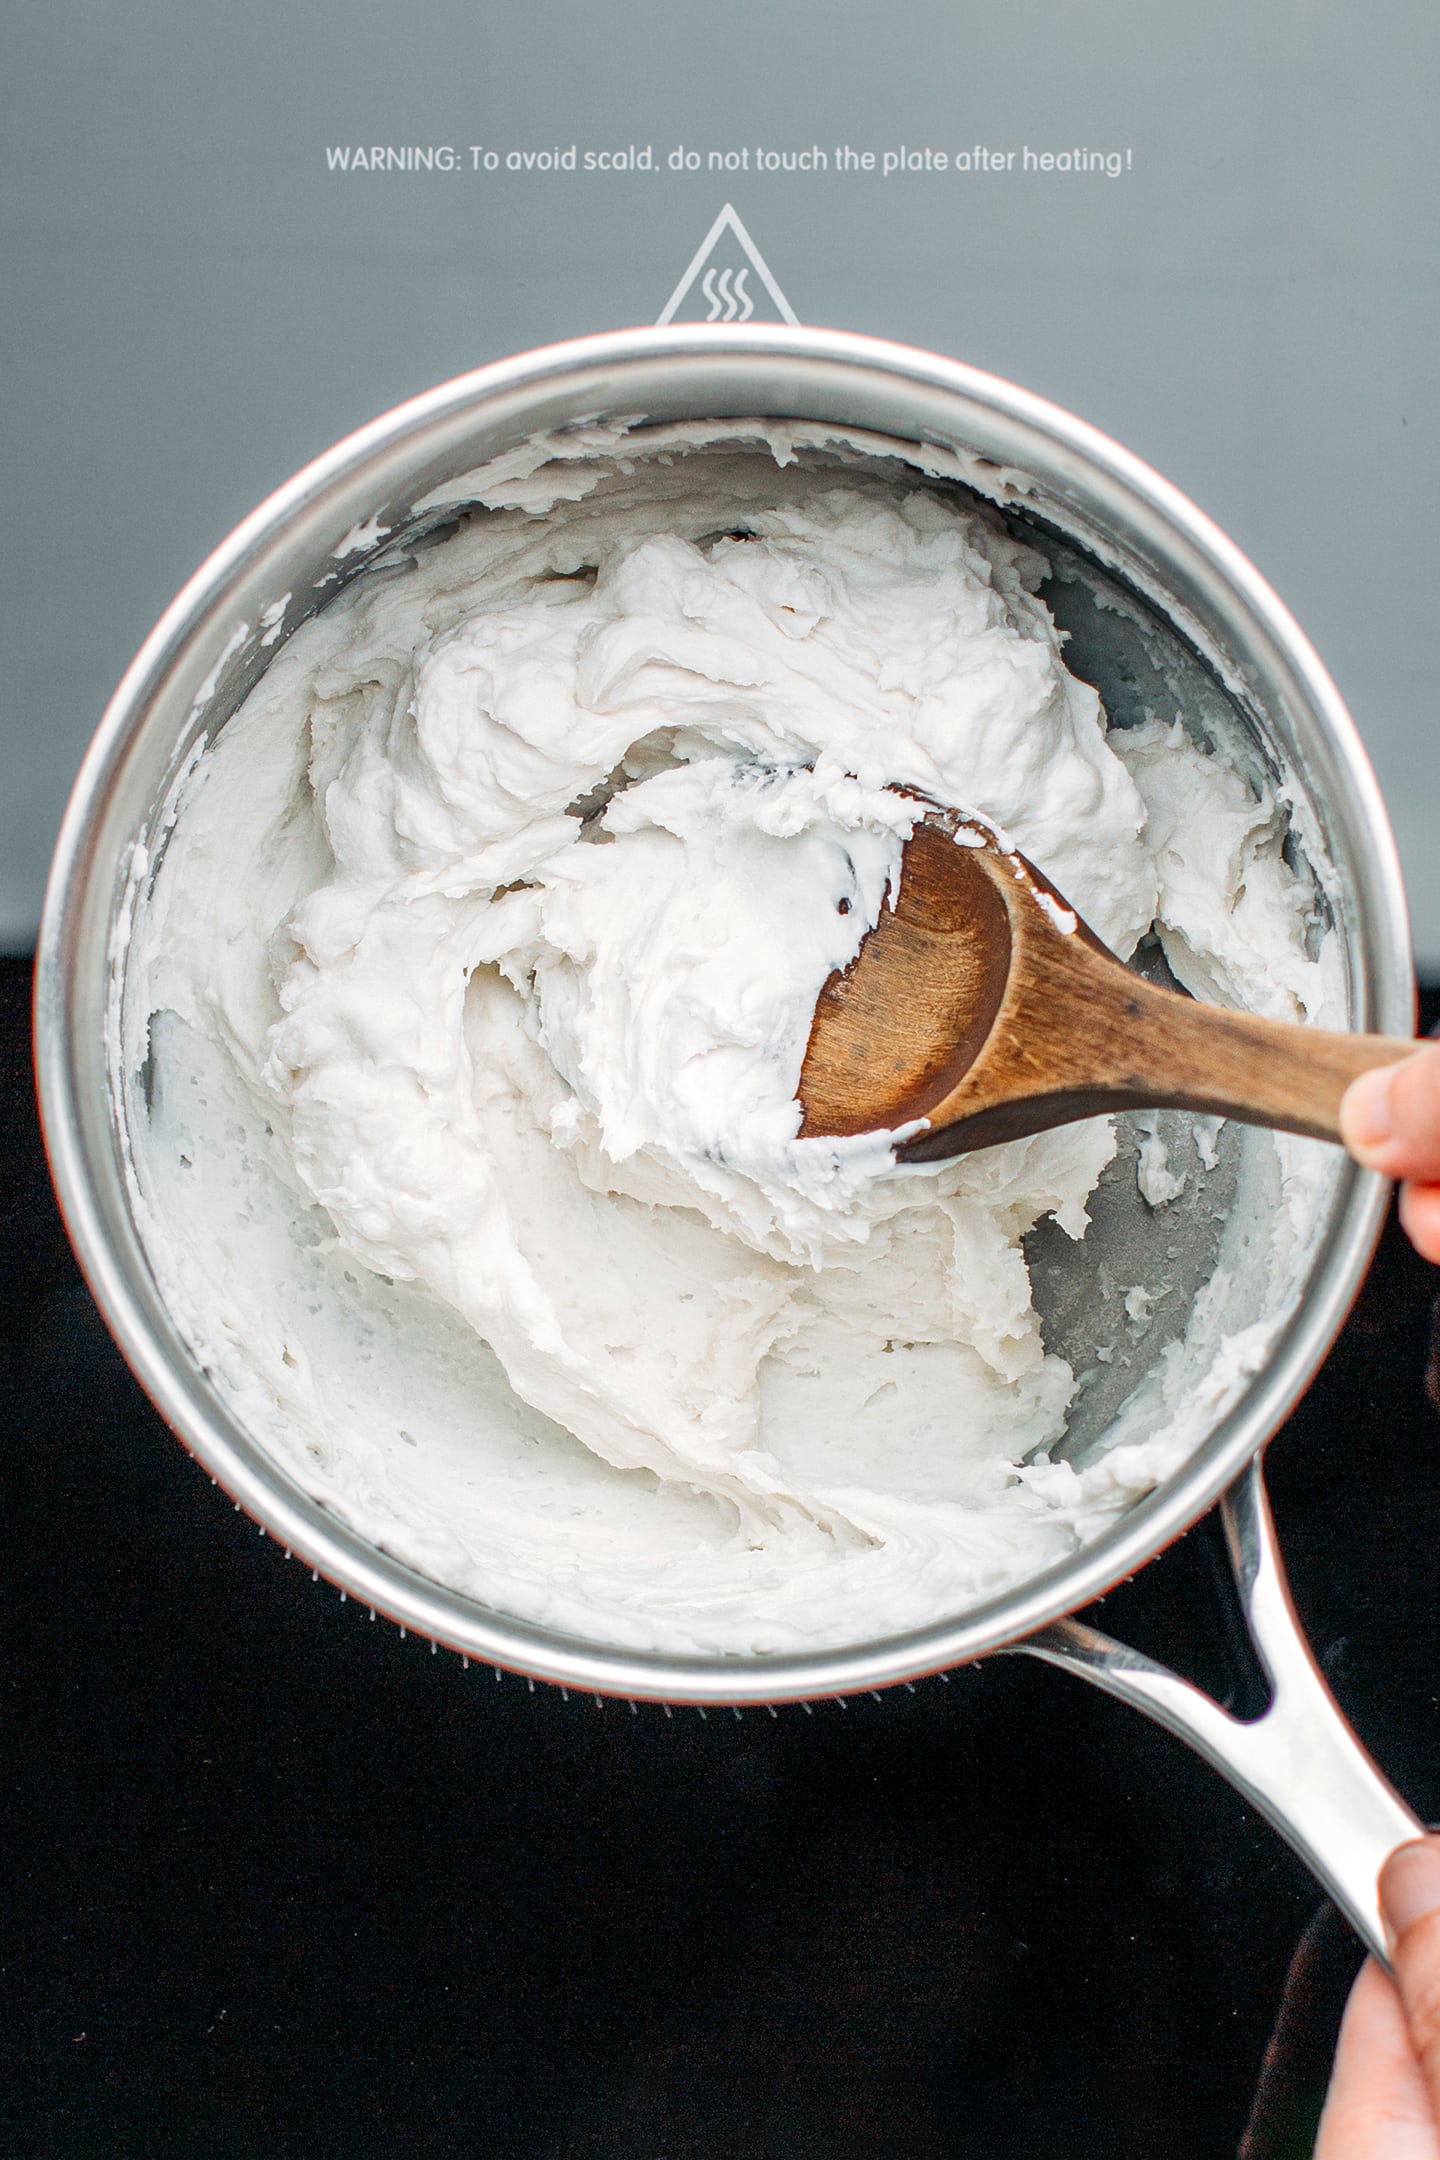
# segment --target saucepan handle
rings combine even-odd
[[[1085,1678],[1170,1730],[1211,1762],[1293,1847],[1382,1964],[1389,1959],[1376,1888],[1381,1867],[1392,1850],[1424,1833],[1424,1826],[1394,1791],[1360,1744],[1319,1670],[1294,1610],[1257,1457],[1220,1504],[1227,1544],[1244,1617],[1270,1687],[1270,1706],[1260,1717],[1242,1722],[1173,1671],[1077,1620],[1062,1620],[1013,1647]]]

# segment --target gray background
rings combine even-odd
[[[247,0],[242,8],[181,0],[8,2],[0,26],[0,330],[5,370],[0,948],[26,949],[65,792],[107,695],[156,613],[231,525],[305,459],[395,401],[490,357],[581,331],[654,320],[723,201],[732,198],[800,319],[894,336],[977,362],[1059,400],[1148,458],[1231,531],[1299,615],[1348,697],[1385,787],[1406,867],[1422,971],[1440,977],[1440,779],[1432,752],[1433,511],[1440,472],[1433,380],[1440,15],[1430,0],[1248,0],[705,0],[362,0]],[[623,145],[655,148],[819,145],[1131,149],[1130,174],[755,175],[330,174],[327,144]]]

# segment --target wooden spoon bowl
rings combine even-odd
[[[913,1162],[942,1159],[1091,1116],[1125,1109],[1176,1107],[1339,1141],[1339,1099],[1358,1073],[1412,1053],[1414,1041],[1327,1031],[1210,1006],[1146,982],[1108,950],[1029,860],[955,812],[935,812],[916,825],[905,848],[896,906],[885,909],[849,967],[830,976],[818,998],[799,1086],[803,1137],[846,1136],[927,1120],[929,1129],[900,1144],[897,1159]]]

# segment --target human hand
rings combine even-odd
[[[1393,1981],[1372,1958],[1362,1967],[1345,2014],[1314,2160],[1440,2160],[1440,1837],[1432,1836],[1400,1848],[1387,1862],[1380,1878],[1381,1909],[1393,1944]]]
[[[1428,1045],[1397,1064],[1373,1069],[1352,1083],[1341,1103],[1340,1120],[1344,1143],[1358,1162],[1404,1182],[1400,1197],[1400,1220],[1416,1249],[1429,1261],[1440,1263],[1440,1045]]]

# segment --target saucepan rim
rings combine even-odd
[[[339,537],[369,477],[421,470],[435,443],[489,413],[623,413],[630,381],[701,382],[719,372],[745,389],[744,413],[786,418],[802,381],[848,392],[858,428],[877,405],[913,398],[919,436],[937,442],[936,413],[963,415],[1044,452],[1054,485],[1090,489],[1184,569],[1187,605],[1207,608],[1284,680],[1291,709],[1322,755],[1346,837],[1356,1020],[1374,1029],[1405,1034],[1413,1024],[1413,984],[1401,873],[1378,789],[1350,717],[1308,640],[1260,573],[1198,508],[1139,459],[1057,405],[961,362],[848,332],[751,324],[680,326],[605,333],[496,361],[402,404],[323,453],[246,518],[179,592],[126,671],[84,761],[65,815],[46,896],[36,965],[35,1039],[43,1129],[59,1203],[87,1281],[114,1336],[155,1406],[206,1470],[278,1544],[378,1613],[471,1659],[579,1690],[634,1700],[739,1705],[838,1696],[914,1680],[1003,1648],[1090,1602],[1145,1563],[1201,1516],[1276,1429],[1317,1371],[1359,1287],[1384,1215],[1386,1183],[1348,1164],[1341,1172],[1304,1297],[1279,1331],[1269,1359],[1187,1462],[1105,1532],[1061,1562],[957,1617],[869,1643],[773,1656],[697,1657],[624,1649],[524,1622],[436,1584],[354,1532],[267,1456],[228,1410],[165,1311],[129,1214],[116,1120],[104,1104],[95,1015],[122,931],[123,868],[107,827],[158,706],[188,668],[194,681],[235,632],[238,589],[280,542],[319,520]]]

